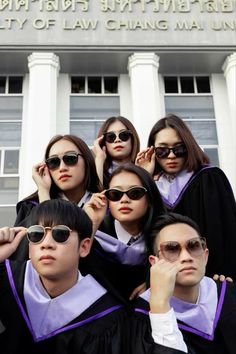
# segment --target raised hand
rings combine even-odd
[[[36,184],[38,189],[39,201],[41,202],[45,200],[49,200],[50,198],[50,190],[52,182],[52,180],[47,166],[44,161],[33,166],[32,172],[32,176]]]
[[[0,262],[2,262],[13,254],[17,248],[20,242],[26,234],[27,233],[27,229],[23,227],[15,227],[11,228],[9,227],[5,227],[0,229]]]
[[[149,172],[151,176],[153,176],[155,167],[155,153],[153,145],[152,147],[149,147],[143,150],[138,153],[135,162],[135,164],[143,168]]]
[[[104,191],[100,193],[94,193],[89,201],[85,204],[83,208],[84,210],[92,221],[93,225],[93,235],[94,235],[105,216],[107,211],[108,203],[107,199],[104,194],[106,192]]]
[[[150,287],[151,291],[150,302],[150,308],[152,313],[164,313],[169,311],[170,307],[170,299],[174,291],[177,274],[182,266],[176,262],[169,262],[163,259],[158,259],[158,257],[152,256],[153,260],[152,265],[150,269]]]
[[[102,148],[101,144],[103,140],[104,136],[105,135],[102,135],[95,140],[94,143],[92,150],[94,154],[97,173],[102,184],[103,184],[103,180],[104,164],[105,161],[107,156],[106,153],[106,148],[105,144]]]

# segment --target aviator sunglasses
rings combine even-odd
[[[173,152],[176,157],[182,157],[186,155],[187,151],[187,150],[184,144],[170,148],[168,147],[155,147],[155,151],[156,157],[161,158],[167,158],[172,150],[172,152]]]
[[[113,143],[116,139],[118,137],[122,142],[128,141],[128,139],[132,136],[132,132],[129,130],[123,130],[117,134],[114,132],[108,132],[104,133],[104,140],[109,143]]]
[[[119,201],[123,196],[125,194],[132,200],[138,200],[142,198],[145,194],[147,191],[147,189],[143,187],[139,186],[141,187],[133,187],[126,191],[122,191],[117,189],[113,189],[113,188],[106,190],[105,195],[109,201]]]
[[[59,225],[52,227],[44,227],[40,225],[33,225],[27,229],[27,236],[28,240],[32,243],[37,244],[42,242],[46,236],[46,232],[47,230],[51,230],[52,232],[52,236],[55,241],[59,243],[63,243],[67,241],[72,231],[70,228],[64,225]]]
[[[182,246],[179,242],[175,241],[170,241],[164,242],[160,244],[160,248],[157,253],[158,257],[160,252],[167,261],[173,262],[177,260],[183,248],[185,248],[191,256],[196,257],[197,257],[203,254],[207,246],[206,243],[206,239],[203,237],[197,237],[188,240]]]
[[[79,156],[84,156],[80,153],[72,152],[68,152],[61,157],[57,156],[50,157],[45,160],[45,162],[48,168],[51,170],[57,169],[60,165],[62,159],[67,166],[73,166],[77,164]]]

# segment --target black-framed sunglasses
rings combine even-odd
[[[114,132],[108,132],[104,133],[104,140],[109,143],[113,143],[116,139],[118,137],[122,142],[128,141],[129,138],[133,135],[131,130],[123,130],[117,134]]]
[[[49,157],[49,158],[45,160],[45,162],[48,168],[51,170],[57,169],[60,165],[62,159],[67,166],[73,166],[77,164],[79,156],[84,156],[80,153],[73,152],[69,152],[65,154],[62,157],[56,156]]]
[[[42,242],[46,236],[46,232],[47,230],[51,230],[52,232],[52,236],[55,241],[59,243],[65,243],[68,239],[72,231],[68,226],[64,225],[59,225],[51,227],[44,227],[41,225],[32,225],[34,226],[30,226],[27,230],[27,237],[30,242],[34,244],[37,244]]]
[[[147,191],[147,189],[143,187],[139,186],[141,187],[133,187],[126,191],[122,191],[117,189],[113,189],[113,188],[106,190],[105,195],[109,201],[119,201],[125,193],[127,195],[129,199],[134,200],[138,200],[142,198],[145,194]]]
[[[177,260],[183,248],[185,248],[191,256],[196,257],[200,256],[205,252],[203,251],[207,248],[206,239],[203,237],[197,237],[190,239],[183,244],[178,243],[180,242],[174,241],[170,241],[164,242],[160,244],[160,248],[157,253],[157,257],[161,253],[162,257],[171,262],[173,262]]]
[[[187,154],[187,150],[185,145],[183,144],[170,148],[168,147],[155,147],[155,151],[156,157],[161,158],[167,158],[172,150],[172,152],[173,152],[176,157],[182,157],[186,155]]]

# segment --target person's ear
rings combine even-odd
[[[205,264],[207,264],[209,255],[209,249],[206,248],[204,252],[205,260]]]
[[[158,258],[156,257],[158,256],[150,255],[149,258],[149,263],[152,265],[154,265],[156,262]]]
[[[85,257],[89,254],[91,247],[91,238],[87,238],[83,239],[80,243],[79,249],[79,253],[80,257]]]

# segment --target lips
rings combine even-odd
[[[114,147],[114,150],[118,150],[123,149],[123,146],[118,146]]]
[[[53,256],[49,255],[44,255],[39,258],[40,261],[47,260],[55,260],[55,258]]]
[[[71,177],[70,175],[64,174],[60,176],[59,179],[60,180],[65,180]]]
[[[196,268],[192,267],[186,267],[182,269],[181,268],[180,272],[189,271],[196,271]]]
[[[118,210],[121,212],[129,212],[133,210],[131,208],[123,207]]]

